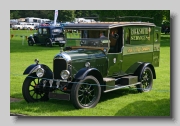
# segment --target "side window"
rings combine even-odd
[[[157,33],[156,32],[155,38],[155,42],[158,42],[159,38],[159,34]]]
[[[110,46],[113,46],[111,47],[115,46],[117,39],[115,36],[117,33],[118,29],[117,28],[114,28],[110,29],[110,35],[109,33],[110,42]]]
[[[40,34],[42,34],[42,29],[40,27],[38,30],[39,35]]]
[[[130,44],[130,33],[131,33],[129,28],[125,30],[125,39],[124,37],[125,41],[125,44]]]
[[[43,34],[47,34],[47,29],[45,28],[43,28]]]
[[[85,30],[81,33],[83,33],[82,36],[82,38],[87,38],[88,36],[87,30]]]

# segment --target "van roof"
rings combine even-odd
[[[90,28],[97,29],[108,29],[117,27],[126,26],[134,26],[132,25],[137,26],[155,26],[155,24],[154,23],[144,22],[89,22],[91,23],[86,22],[84,23],[80,23],[68,24],[64,26],[64,29],[90,29],[88,28],[92,29]]]

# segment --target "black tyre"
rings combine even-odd
[[[46,46],[48,47],[52,47],[53,45],[51,41],[50,40],[46,40]]]
[[[45,90],[42,85],[43,85],[42,81],[44,80],[36,78],[35,77],[34,75],[30,75],[26,77],[23,84],[22,89],[22,93],[24,98],[28,103],[31,102],[46,101],[50,100],[49,99],[48,94],[49,94],[48,90]]]
[[[147,67],[145,67],[139,72],[138,81],[142,83],[141,84],[136,86],[139,93],[140,92],[147,92],[151,90],[152,89],[153,81],[153,74],[151,68]]]
[[[60,47],[64,47],[64,43],[60,43],[59,46]]]
[[[33,46],[34,44],[32,40],[28,40],[28,44],[29,46]]]
[[[101,88],[99,82],[95,77],[91,76],[89,76],[85,77],[82,81],[81,79],[79,82],[73,84],[71,92],[71,101],[75,108],[79,109],[86,108],[91,108],[96,106],[99,101],[101,94]]]

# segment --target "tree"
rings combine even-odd
[[[21,15],[20,15],[18,10],[10,10],[10,19],[17,19],[21,17]]]
[[[58,13],[58,20],[61,21],[73,21],[75,16],[75,13],[74,12],[76,11],[72,10],[59,10]]]
[[[96,12],[99,16],[101,21],[107,21],[107,18],[105,17],[109,17],[113,18],[117,17],[130,16],[136,16],[147,17],[154,18],[154,23],[157,25],[161,25],[163,19],[164,11],[160,10],[97,10],[93,11]]]
[[[166,20],[170,21],[170,10],[163,10],[163,19]]]
[[[77,18],[86,17],[90,17],[94,16],[94,11],[92,10],[75,10],[75,17]]]

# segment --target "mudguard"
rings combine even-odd
[[[75,76],[75,79],[81,80],[85,78],[86,76],[91,75],[92,75],[97,78],[100,82],[100,84],[103,79],[103,78],[101,74],[98,69],[94,68],[82,68],[82,70],[81,68]]]
[[[135,73],[135,71],[144,63],[142,62],[137,62],[135,63],[128,68],[128,69],[124,72],[128,74]]]
[[[85,78],[86,76],[91,75],[93,76],[99,81],[100,85],[104,85],[103,78],[103,77],[99,71],[98,69],[94,68],[82,68],[82,70],[81,68],[75,76],[76,81],[77,80],[81,80]],[[102,86],[101,88],[101,92],[103,92],[105,90],[105,86]]]
[[[150,67],[152,71],[153,75],[153,79],[156,79],[156,75],[154,67],[151,63],[146,63],[142,62],[136,69],[134,72],[135,76],[138,72],[139,74],[139,70],[140,71],[146,67]]]
[[[30,36],[29,35],[28,40],[32,40],[35,44],[35,41],[33,37],[34,36]]]
[[[44,74],[43,78],[53,78],[53,73],[51,69],[47,66],[43,64],[33,64],[29,66],[25,69],[25,70],[23,74],[23,75],[30,74],[36,72],[37,69],[39,68],[43,68],[45,70],[45,74]]]

